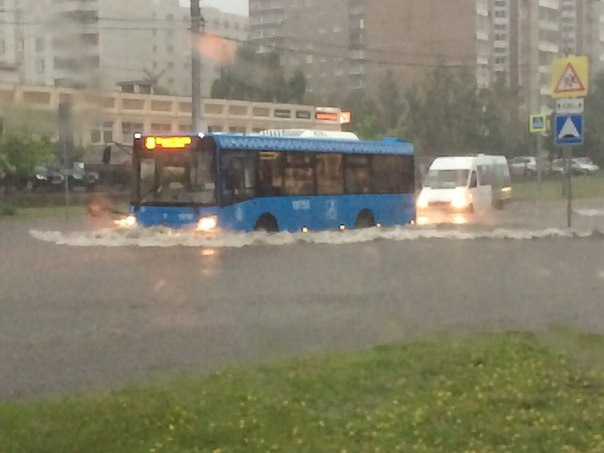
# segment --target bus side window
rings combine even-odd
[[[345,159],[345,188],[347,194],[366,194],[371,193],[371,177],[370,156],[353,155],[347,155]]]
[[[223,152],[221,162],[223,186],[223,201],[227,204],[243,201],[255,197],[256,184],[255,159],[256,155],[251,153],[231,152]]]
[[[478,185],[477,180],[477,175],[475,171],[472,171],[471,174],[470,179],[470,183],[469,188],[477,188]]]
[[[383,155],[373,155],[373,170],[374,192],[378,194],[394,194],[413,193],[415,189],[413,161],[409,156]]]
[[[282,153],[274,152],[260,152],[259,155],[257,181],[257,195],[261,197],[274,197],[282,195],[283,179],[283,158]]]
[[[284,173],[285,177],[284,186],[286,195],[312,195],[316,193],[315,180],[315,170],[314,159],[312,155],[303,153],[290,153],[285,155],[285,169]]]
[[[342,166],[342,155],[333,153],[334,154],[318,154],[316,160],[317,186],[317,193],[320,195],[333,195],[342,194],[344,191],[344,186]]]

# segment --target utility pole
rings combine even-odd
[[[191,0],[191,44],[192,66],[192,93],[191,97],[192,105],[192,127],[194,132],[201,132],[203,127],[202,122],[202,112],[201,85],[202,81],[201,70],[201,56],[199,47],[201,38],[204,30],[204,19],[201,13],[200,0]]]

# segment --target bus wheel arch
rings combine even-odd
[[[370,228],[376,226],[375,218],[371,210],[367,209],[363,209],[358,213],[355,223],[355,228],[359,229]]]
[[[278,222],[274,215],[268,212],[262,214],[257,220],[254,227],[254,231],[278,232],[279,228]]]

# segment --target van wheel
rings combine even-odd
[[[255,224],[254,231],[277,232],[279,231],[279,229],[277,221],[273,215],[268,213],[261,215]]]
[[[375,226],[376,224],[374,217],[371,211],[367,209],[363,209],[358,215],[355,224],[355,228],[360,229],[370,228]]]

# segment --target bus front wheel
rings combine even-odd
[[[360,229],[370,228],[375,226],[376,224],[374,217],[371,211],[367,209],[363,209],[358,215],[355,224],[355,228]]]
[[[257,231],[274,232],[278,232],[279,230],[277,221],[273,215],[267,213],[260,216],[255,225],[254,230]]]

